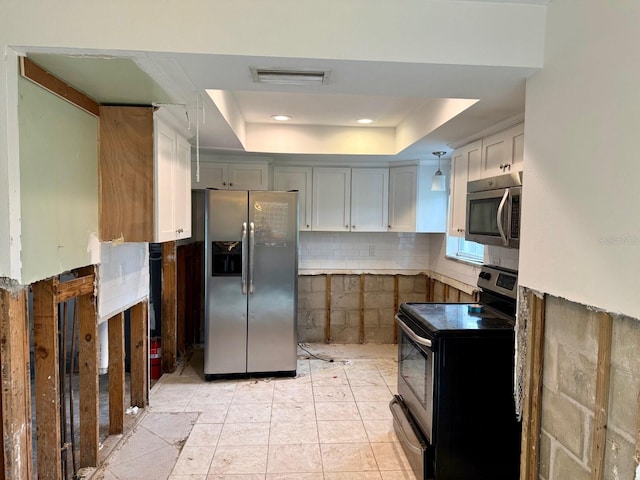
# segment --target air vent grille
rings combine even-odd
[[[293,69],[266,68],[250,67],[252,76],[254,82],[261,83],[287,85],[320,85],[328,83],[330,70]]]

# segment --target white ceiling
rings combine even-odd
[[[526,79],[539,69],[531,67],[445,64],[235,55],[130,51],[117,53],[88,50],[34,49],[24,51],[31,59],[102,104],[174,104],[187,113],[192,134],[191,142],[196,143],[195,122],[199,123],[198,136],[200,148],[209,150],[284,155],[289,144],[293,153],[310,155],[331,153],[337,159],[342,154],[365,154],[369,157],[391,161],[400,160],[433,159],[432,152],[438,150],[450,152],[459,143],[499,125],[523,118]],[[328,83],[320,86],[274,85],[258,84],[253,81],[250,67],[331,70]],[[294,145],[299,139],[310,138],[329,128],[333,132],[344,132],[343,138],[360,131],[360,139],[372,138],[370,149],[344,148],[337,143],[324,151],[322,141],[308,142],[309,150]],[[387,134],[395,132],[394,148],[375,151],[377,132]],[[446,99],[470,99],[468,108],[460,113],[461,108],[447,108]],[[294,118],[284,126],[271,119],[271,114],[290,114]],[[225,101],[216,105],[206,93],[208,89],[220,91]],[[547,4],[549,0],[493,0],[508,3]],[[360,126],[355,121],[363,116],[375,120],[370,126]],[[266,140],[270,136],[278,137],[278,149],[269,150],[274,145]],[[287,136],[295,128],[298,136]]]

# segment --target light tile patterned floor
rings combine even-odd
[[[300,349],[297,378],[269,378],[204,382],[202,374],[202,352],[196,352],[189,365],[161,378],[152,389],[149,408],[144,411],[136,427],[92,478],[108,480],[189,480],[411,480],[415,478],[394,432],[388,404],[396,387],[396,345],[338,345],[310,344],[305,348],[322,358],[335,360],[331,362],[312,357]]]

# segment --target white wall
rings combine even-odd
[[[640,164],[637,151],[640,123],[640,1],[565,0],[549,4],[544,69],[527,82],[525,130],[525,169],[520,266],[520,284],[579,303],[640,318],[640,186]]]

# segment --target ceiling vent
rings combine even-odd
[[[250,67],[253,81],[257,83],[288,85],[320,85],[328,83],[330,70],[294,69],[266,68]]]

